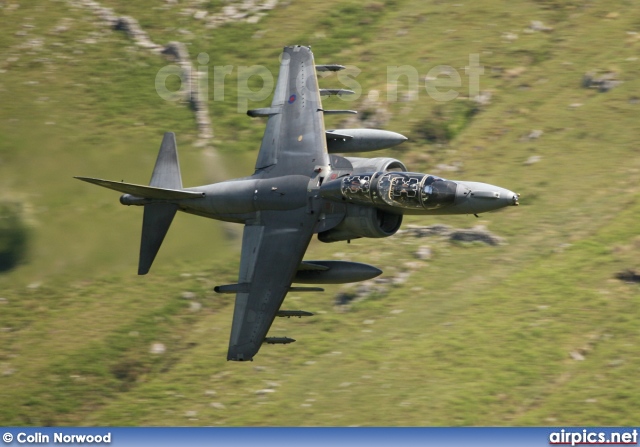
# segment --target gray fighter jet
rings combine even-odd
[[[316,71],[335,71],[345,68],[339,65],[315,65],[311,49],[303,46],[284,47],[274,98],[270,107],[248,111],[248,115],[268,118],[254,173],[248,177],[197,187],[183,188],[174,133],[165,133],[149,186],[82,177],[78,179],[124,193],[120,198],[121,204],[144,206],[144,212],[138,274],[147,274],[176,212],[181,211],[219,220],[244,224],[239,278],[236,284],[222,285],[215,288],[218,293],[235,293],[236,299],[227,360],[245,361],[253,359],[263,343],[286,344],[296,340],[286,337],[266,337],[275,317],[312,316],[309,311],[279,309],[288,291],[323,291],[317,287],[292,287],[292,283],[313,284],[330,284],[362,281],[378,276],[382,271],[367,264],[339,261],[303,261],[303,256],[314,233],[323,242],[347,241],[361,237],[379,238],[392,236],[400,228],[403,214],[476,214],[518,204],[518,194],[490,184],[447,180],[433,175],[408,172],[404,164],[396,159],[343,157],[333,153],[370,151],[395,146],[407,138],[394,132],[371,129],[325,129],[323,116],[327,113],[351,112],[322,109],[321,95],[348,94],[348,90],[318,88]]]

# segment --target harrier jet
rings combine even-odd
[[[247,177],[202,186],[183,188],[174,133],[165,133],[149,186],[82,177],[78,179],[124,193],[119,200],[124,205],[144,206],[144,212],[138,274],[148,273],[176,212],[181,211],[205,217],[244,225],[238,283],[216,286],[215,292],[236,294],[235,305],[227,359],[238,361],[252,360],[263,343],[289,343],[296,340],[285,337],[267,337],[268,332],[276,316],[312,316],[310,312],[280,309],[288,291],[322,291],[319,287],[295,286],[291,284],[330,284],[362,281],[380,275],[382,271],[368,264],[340,261],[302,261],[313,234],[327,243],[366,237],[377,238],[390,237],[398,231],[404,214],[476,214],[518,204],[518,195],[506,189],[483,183],[447,180],[433,175],[409,172],[401,161],[389,158],[362,158],[338,156],[334,153],[365,152],[396,146],[407,138],[391,131],[371,129],[325,129],[324,114],[356,112],[345,110],[324,110],[321,96],[354,93],[343,89],[319,89],[316,72],[343,70],[342,65],[316,65],[310,48],[302,46],[284,47],[274,96],[270,107],[247,111],[249,116],[268,118],[253,174]]]

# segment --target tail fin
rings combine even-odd
[[[167,203],[152,203],[144,206],[144,211],[140,252],[138,271],[138,275],[144,275],[148,273],[175,215],[179,205]]]
[[[149,186],[178,190],[182,189],[182,183],[176,144],[175,135],[173,132],[167,132],[164,135]]]
[[[148,273],[176,213],[178,209],[178,205],[170,203],[152,203],[145,205],[142,230],[138,274],[143,275]],[[182,190],[182,183],[177,152],[177,147],[174,133],[168,131],[164,136],[158,155],[149,186],[160,188],[165,188],[175,190]]]
[[[164,135],[149,186],[146,186],[86,177],[74,177],[80,180],[125,193],[121,198],[121,203],[128,205],[144,205],[144,210],[138,274],[143,275],[148,273],[152,264],[170,226],[179,206],[169,201],[202,197],[205,193],[183,190],[176,145],[175,134],[168,131]],[[137,199],[150,199],[140,201]],[[135,202],[130,201],[135,198]]]

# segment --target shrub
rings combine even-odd
[[[20,205],[13,203],[0,203],[0,272],[7,271],[18,265],[25,257],[27,249],[28,231],[23,221],[21,214]]]

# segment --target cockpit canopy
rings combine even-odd
[[[344,198],[357,202],[365,202],[385,205],[407,209],[423,209],[432,210],[452,204],[455,199],[457,183],[435,176],[427,174],[404,172],[377,172],[348,176],[342,179],[341,193]]]

